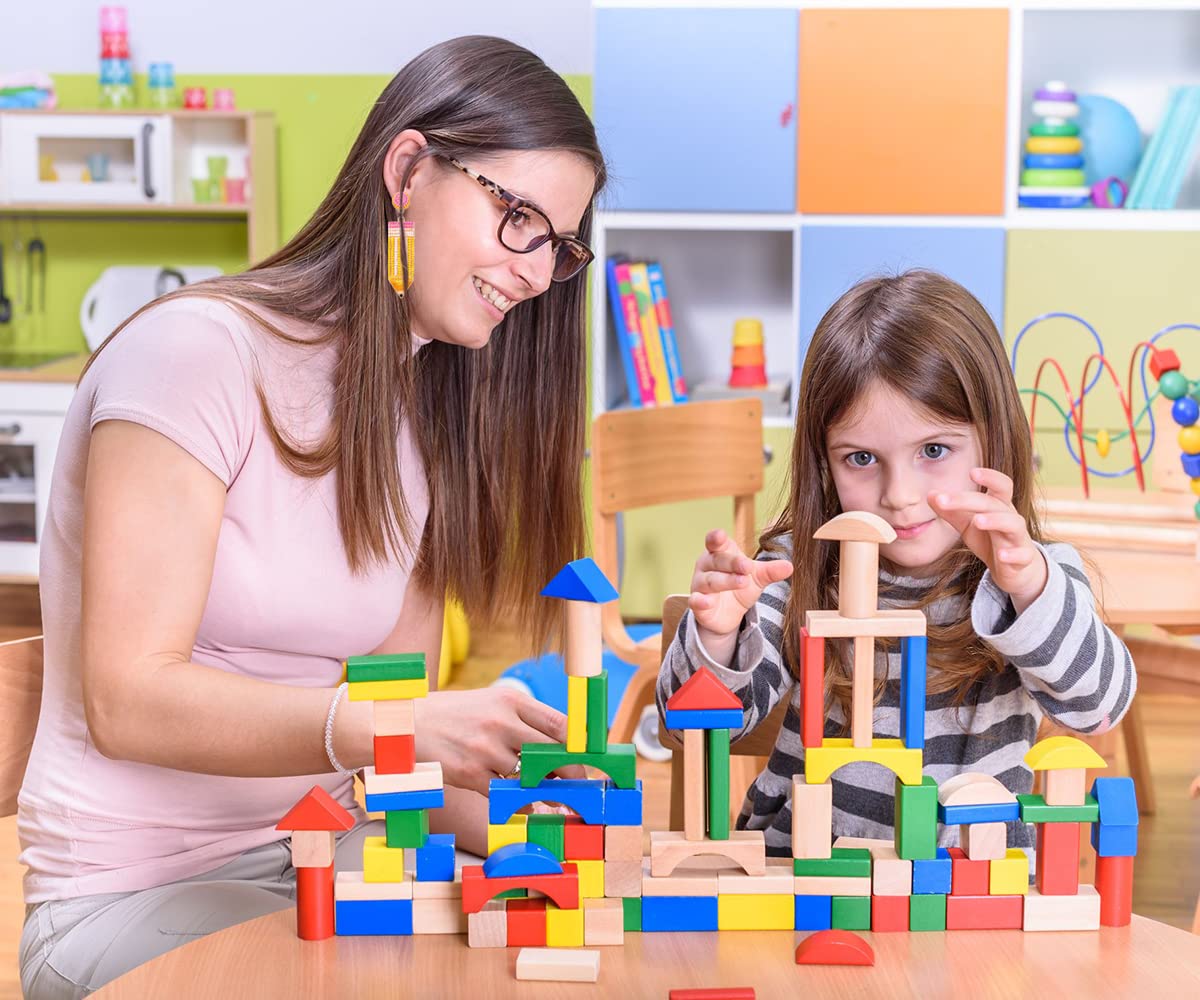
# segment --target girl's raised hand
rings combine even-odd
[[[760,561],[749,558],[723,530],[715,529],[707,534],[705,540],[706,551],[697,560],[691,584],[689,607],[698,626],[711,637],[724,637],[736,633],[746,613],[769,584],[788,578],[794,569],[789,560]]]

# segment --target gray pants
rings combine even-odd
[[[296,872],[291,863],[289,841],[280,841],[252,850],[214,870],[183,881],[136,892],[103,894],[33,904],[28,908],[20,945],[20,973],[23,991],[27,1000],[65,1000],[83,997],[148,960],[202,936],[294,905]],[[335,864],[339,870],[361,870],[363,838],[384,835],[383,821],[364,822],[338,839]]]

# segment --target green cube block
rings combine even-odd
[[[1077,806],[1054,806],[1046,805],[1043,795],[1020,794],[1016,796],[1019,804],[1021,821],[1025,823],[1066,822],[1076,822],[1091,823],[1099,821],[1099,809],[1097,800],[1091,795],[1085,795],[1085,804]]]
[[[642,897],[623,897],[623,928],[625,932],[642,932]]]
[[[910,931],[946,931],[946,920],[947,898],[945,894],[915,894],[910,897],[909,914]]]
[[[586,749],[588,753],[605,753],[608,748],[608,673],[605,668],[599,675],[587,678]]]
[[[714,840],[729,840],[730,824],[730,729],[714,729],[707,731],[708,751],[708,829],[709,837]]]
[[[527,842],[537,844],[548,850],[560,861],[565,860],[565,834],[564,830],[565,816],[558,814],[530,814],[526,826]]]
[[[493,898],[498,899],[524,898],[528,898],[528,890],[523,888],[516,888],[496,894]]]
[[[407,654],[349,657],[346,661],[346,680],[351,683],[394,680],[419,679],[426,677],[425,653],[412,653]]]
[[[871,930],[871,896],[833,896],[831,904],[831,923],[833,929],[857,930]]]
[[[563,743],[527,743],[522,745],[520,782],[522,788],[536,788],[551,772],[560,767],[570,765],[585,765],[605,772],[618,789],[634,789],[636,781],[636,754],[632,744],[610,744],[604,753],[569,753]]]
[[[899,858],[908,860],[936,859],[938,821],[937,817],[938,787],[934,778],[925,774],[920,785],[905,785],[897,777],[895,783],[895,800],[896,804],[894,846]]]
[[[394,810],[385,812],[386,845],[390,848],[414,848],[423,847],[429,834],[428,809]]]
[[[794,876],[814,877],[818,876],[841,877],[870,877],[872,873],[870,851],[865,848],[833,848],[831,859],[804,859],[798,858],[793,861]]]

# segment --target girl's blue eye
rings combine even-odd
[[[858,468],[866,468],[874,462],[874,457],[871,453],[862,451],[849,454],[845,460],[853,467]]]
[[[922,451],[923,457],[928,459],[935,460],[945,457],[950,450],[944,445],[936,443],[931,443],[923,446]]]

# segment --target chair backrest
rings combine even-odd
[[[16,811],[16,800],[24,775],[36,727],[40,706],[43,670],[43,643],[41,635],[30,638],[0,643],[0,701],[6,708],[7,723],[0,729],[0,816],[7,816]]]

